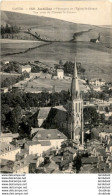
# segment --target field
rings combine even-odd
[[[19,40],[9,40],[11,39],[7,40],[3,39],[1,41],[1,55],[3,56],[7,54],[17,53],[22,52],[24,52],[30,48],[34,48],[39,46],[43,44],[46,44],[38,41]]]
[[[87,78],[94,78],[98,77],[103,78],[107,81],[112,81],[112,76],[111,78],[112,72],[112,50],[105,47],[103,44],[99,43],[98,44],[87,42],[59,42],[50,44],[43,45],[45,46],[38,47],[32,50],[28,50],[27,52],[13,55],[8,55],[1,58],[4,60],[23,62],[38,60],[48,66],[53,66],[59,62],[59,60],[62,60],[63,62],[68,61],[74,61],[75,56],[77,57],[77,61],[82,63],[82,65],[86,70],[85,74]],[[19,44],[19,46],[12,44],[8,45],[14,50],[16,46],[21,48],[23,46]],[[30,48],[31,48],[31,44],[39,44],[37,43],[27,43],[26,45]],[[2,43],[2,47],[4,47],[4,50],[7,49],[7,45],[3,44]]]
[[[59,91],[64,90],[68,91],[69,88],[70,90],[71,83],[71,79],[69,80],[64,80],[66,79],[60,80],[56,79],[56,80],[51,79],[47,79],[37,78],[39,79],[35,79],[32,81],[28,82],[27,87],[25,87],[25,92],[32,92],[32,93],[36,91],[46,91],[44,90],[52,91],[53,86],[55,85],[55,88],[56,92],[61,92]],[[79,80],[80,87],[83,92],[84,90],[87,91],[87,89],[85,85],[82,85],[84,84],[80,81]]]

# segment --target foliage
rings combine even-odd
[[[1,86],[2,88],[12,86],[10,85],[14,85],[14,84],[19,82],[20,81],[26,79],[24,78],[29,78],[29,73],[25,72],[23,74],[17,77],[8,77],[4,80],[1,82]]]
[[[18,132],[18,126],[21,121],[21,107],[19,106],[17,106],[11,111],[10,116],[10,127],[13,133],[14,132]]]
[[[84,110],[84,122],[89,124],[91,128],[92,127],[93,127],[99,124],[99,114],[97,112],[95,107],[87,106],[89,107],[85,107]]]
[[[17,33],[18,33],[20,29],[20,28],[15,25],[11,25],[11,26],[7,24],[5,26],[1,25],[0,29],[1,31],[1,35],[8,33],[6,34],[10,33],[8,34]]]
[[[82,165],[81,157],[78,153],[77,155],[73,162],[73,168],[77,169],[76,170],[76,173],[79,173],[80,169]]]
[[[64,73],[71,74],[73,74],[74,64],[74,63],[70,61],[68,62],[69,61],[65,62],[64,66],[63,64],[64,69]],[[77,62],[77,66],[78,72],[80,75],[82,73],[84,76],[85,70],[81,65],[81,63]]]

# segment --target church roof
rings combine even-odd
[[[47,118],[48,115],[51,109],[51,107],[42,107],[41,109],[40,107],[37,118],[39,119],[43,119]]]

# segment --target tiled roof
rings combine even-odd
[[[51,159],[57,163],[60,163],[62,161],[62,157],[60,156],[56,156]]]
[[[77,150],[73,148],[69,148],[69,152],[73,154],[74,154],[78,151]]]
[[[44,108],[40,108],[38,114],[37,119],[46,119],[51,109],[51,107],[42,107]]]
[[[39,130],[33,138],[33,140],[37,140],[36,139],[40,141],[41,140],[45,140],[60,139],[67,139],[67,137],[62,133],[56,129],[42,129],[44,130]]]
[[[0,154],[3,154],[8,152],[11,151],[18,149],[18,147],[15,147],[15,146],[11,144],[7,144],[6,142],[0,142]]]
[[[97,152],[98,152],[104,157],[106,157],[106,154],[105,149],[96,148]]]
[[[95,157],[83,157],[82,160],[82,164],[89,164],[98,163],[98,159]]]
[[[63,122],[65,121],[66,123],[67,119],[67,112],[62,110],[57,110],[57,112],[54,118],[54,120],[58,121]]]

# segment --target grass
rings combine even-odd
[[[64,90],[68,91],[66,90],[70,89],[71,83],[71,79],[69,80],[62,79],[64,80],[55,79],[57,80],[49,79],[37,78],[39,79],[36,79],[30,82],[28,82],[26,89],[25,87],[25,92],[42,91],[40,90],[44,91],[45,89],[47,90],[49,90],[47,89],[52,90],[52,89],[55,84],[55,88],[56,92],[61,92],[59,91]],[[85,84],[84,86],[80,80],[80,86],[81,90],[87,90]]]
[[[49,39],[47,40],[67,41],[71,40],[73,38],[73,34],[76,33],[77,35],[77,40],[80,41],[90,41],[90,39],[97,38],[99,33],[100,33],[101,37],[101,41],[102,43],[112,47],[112,28],[108,28],[108,26],[103,27],[86,24],[78,24],[57,19],[45,17],[36,16],[32,15],[18,13],[5,11],[2,11],[1,14],[1,21],[3,24],[8,23],[11,25],[15,25],[15,24],[21,27],[22,29],[21,33],[16,36],[18,36],[23,39],[32,39],[32,37],[27,37],[29,36],[24,33],[24,30],[26,30],[29,28],[30,28],[32,33],[33,33],[37,32],[40,36],[41,37]]]
[[[31,48],[36,47],[37,45],[37,47],[43,44],[42,42],[37,42],[33,41],[35,42],[31,41],[30,42],[28,41],[14,40],[13,39],[11,43],[10,39],[9,42],[6,42],[4,39],[4,43],[2,39],[2,41],[1,46],[1,53],[2,55],[7,54],[22,52],[23,52],[28,49]]]

